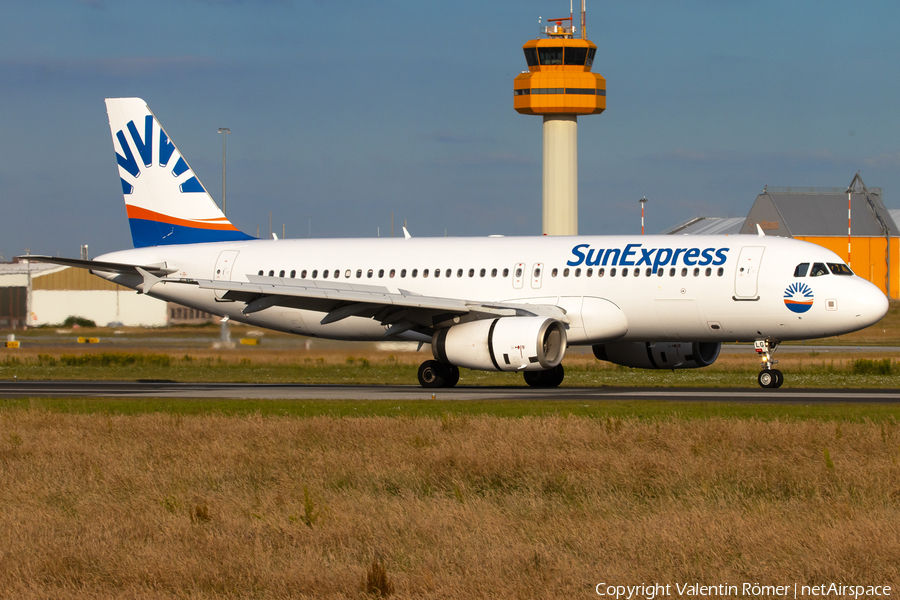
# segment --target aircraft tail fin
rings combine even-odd
[[[255,239],[236,228],[227,218],[206,190],[144,101],[138,98],[106,99],[107,111],[134,247]]]

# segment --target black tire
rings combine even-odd
[[[421,386],[425,388],[437,388],[444,387],[445,383],[445,370],[442,364],[434,360],[429,360],[422,363],[418,370],[418,379]]]
[[[460,372],[457,366],[453,365],[441,364],[445,371],[445,381],[443,387],[450,388],[456,386],[459,381],[460,376]]]
[[[544,387],[543,381],[547,372],[545,371],[524,371],[523,376],[526,383],[528,385],[531,387]]]
[[[523,374],[525,381],[529,386],[546,388],[551,387],[558,387],[562,382],[564,378],[564,370],[561,364],[552,369],[543,371],[525,371]]]
[[[772,373],[776,378],[775,384],[771,387],[776,388],[780,388],[784,382],[784,377],[783,373],[779,370],[773,368]]]
[[[778,378],[774,371],[769,369],[764,369],[759,373],[758,378],[758,382],[761,387],[769,389],[777,387]]]
[[[558,387],[563,382],[565,375],[564,369],[562,364],[558,364],[555,368],[547,372],[548,378],[548,382],[547,387]]]

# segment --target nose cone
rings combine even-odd
[[[874,324],[881,320],[887,314],[889,307],[889,303],[888,299],[877,286],[865,280],[859,279],[857,288],[854,292],[852,300],[853,315],[857,325],[856,329],[861,329]]]

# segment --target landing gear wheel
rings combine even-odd
[[[771,372],[776,378],[776,382],[772,387],[776,388],[780,388],[784,381],[784,376],[781,371],[776,369],[772,369]]]
[[[421,386],[425,388],[439,388],[444,386],[445,382],[443,365],[437,361],[433,360],[429,360],[422,363],[418,370],[418,380]]]
[[[447,373],[443,387],[449,388],[453,387],[458,383],[460,376],[459,368],[454,365],[441,365],[446,371]]]
[[[764,369],[759,373],[758,378],[759,385],[764,388],[776,388],[780,385],[779,381],[783,382],[783,376],[779,377],[780,373],[776,370]]]
[[[526,383],[532,387],[556,387],[560,385],[564,378],[564,370],[561,364],[552,369],[544,371],[525,371],[523,375]]]
[[[454,365],[447,365],[434,360],[430,360],[422,363],[419,368],[418,373],[418,379],[421,386],[427,388],[447,388],[455,386],[459,380],[459,369]]]

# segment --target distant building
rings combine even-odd
[[[165,302],[138,294],[134,290],[123,287],[90,274],[87,270],[42,263],[19,262],[0,264],[0,327],[11,327],[53,325],[61,323],[71,316],[92,320],[98,325],[119,324],[130,326],[163,326],[167,324],[167,311]]]
[[[855,273],[879,286],[885,293],[894,298],[900,297],[900,262],[900,233],[891,212],[883,205],[881,188],[867,188],[858,173],[848,188],[783,188],[767,187],[758,195],[740,232],[747,234],[757,233],[757,225],[768,235],[784,236],[811,242],[830,249],[848,262]],[[848,255],[848,195],[852,210],[850,246]]]

